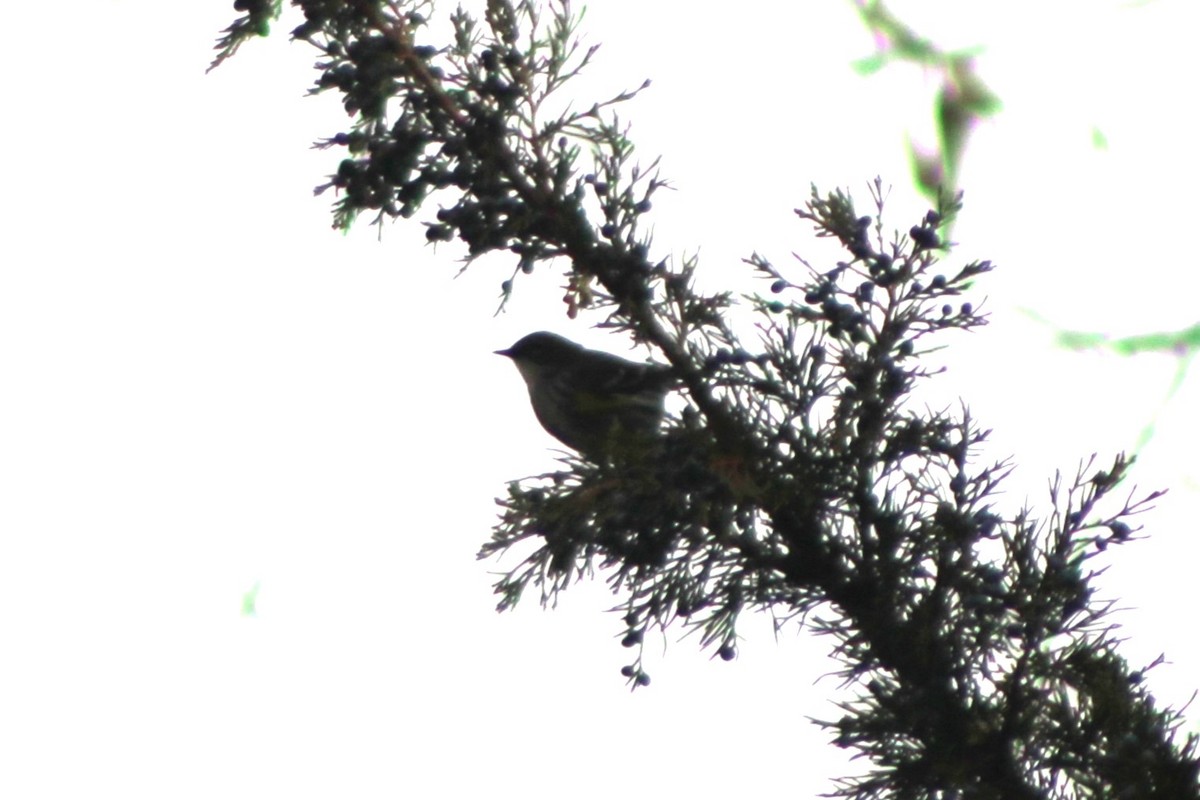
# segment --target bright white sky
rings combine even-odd
[[[0,796],[17,798],[512,797],[816,796],[846,765],[807,718],[837,716],[824,642],[789,633],[774,642],[765,619],[749,620],[737,662],[710,661],[690,640],[650,647],[651,688],[630,694],[619,675],[621,625],[601,584],[570,591],[556,612],[493,613],[491,563],[476,563],[506,481],[553,468],[553,441],[536,426],[515,369],[490,353],[532,329],[551,328],[618,352],[625,344],[562,317],[556,276],[524,279],[507,315],[491,316],[510,264],[482,263],[455,281],[457,249],[431,250],[416,225],[338,235],[329,229],[328,200],[310,194],[340,156],[307,149],[345,121],[332,98],[302,99],[314,53],[277,34],[205,77],[212,41],[234,16],[229,3],[89,0],[10,9],[8,119],[0,133],[7,166],[0,286],[0,754]],[[994,325],[959,341],[931,398],[964,397],[993,434],[994,458],[1013,453],[1020,468],[1001,501],[1045,507],[1046,478],[1057,466],[1072,474],[1081,456],[1129,448],[1150,420],[1158,425],[1136,474],[1138,485],[1173,490],[1144,521],[1151,538],[1115,553],[1103,594],[1121,599],[1131,662],[1169,656],[1150,682],[1165,702],[1186,702],[1200,669],[1193,631],[1198,374],[1167,402],[1175,360],[1060,352],[1021,307],[1069,327],[1127,334],[1195,325],[1200,273],[1192,244],[1200,170],[1194,119],[1194,2],[1141,3],[895,2],[896,13],[945,47],[986,46],[979,69],[1006,106],[970,143],[957,259],[991,258],[1002,268],[982,284]],[[933,77],[900,66],[864,80],[848,68],[872,46],[848,3],[744,0],[733,7],[603,0],[587,10],[587,39],[605,44],[577,94],[587,100],[653,79],[653,88],[623,111],[646,162],[658,153],[677,190],[656,200],[656,257],[700,252],[707,281],[745,281],[739,259],[756,249],[777,261],[819,250],[792,214],[813,182],[859,191],[878,173],[894,184],[893,225],[907,229],[922,208],[910,187],[902,142],[906,130],[926,134]],[[258,584],[257,616],[241,615],[242,595]],[[1107,134],[1109,150],[1090,147],[1093,126]]]

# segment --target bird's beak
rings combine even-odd
[[[494,351],[494,354],[500,355],[502,356],[512,358],[511,348],[506,349]]]

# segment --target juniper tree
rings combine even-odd
[[[1142,679],[1118,653],[1106,605],[1093,596],[1098,560],[1138,537],[1132,518],[1158,495],[1114,497],[1131,467],[1121,455],[1102,466],[1088,458],[1071,480],[1053,479],[1050,507],[1005,513],[992,501],[1011,464],[978,465],[975,455],[987,433],[966,409],[916,410],[905,399],[935,372],[926,354],[986,320],[963,295],[992,268],[986,260],[943,269],[951,253],[942,235],[960,205],[949,197],[904,232],[890,233],[883,220],[883,183],[874,182],[865,214],[847,191],[813,192],[797,215],[845,250],[839,262],[777,264],[756,253],[745,264],[764,279],[761,297],[697,291],[694,260],[656,259],[643,223],[663,182],[654,165],[640,169],[616,108],[638,92],[627,92],[572,110],[561,90],[594,56],[576,37],[577,20],[568,5],[488,0],[482,20],[454,10],[449,42],[428,39],[432,3],[380,0],[295,0],[304,18],[291,34],[320,51],[314,93],[339,92],[352,124],[318,144],[343,156],[322,190],[335,189],[334,225],[417,217],[429,242],[461,241],[468,264],[487,253],[511,259],[504,295],[556,268],[566,274],[569,316],[583,315],[656,350],[678,376],[686,407],[670,420],[658,446],[634,459],[566,459],[553,474],[512,482],[482,557],[502,556],[520,543],[527,553],[496,585],[502,610],[532,591],[546,604],[578,580],[603,577],[619,599],[625,644],[637,654],[649,630],[696,629],[700,642],[726,660],[735,657],[739,618],[763,610],[828,638],[844,679],[841,717],[820,720],[836,745],[869,756],[870,771],[841,781],[836,796],[864,798],[1200,798],[1195,736],[1180,737],[1181,712],[1157,708]],[[236,0],[242,15],[220,39],[215,66],[280,16],[279,0]],[[622,672],[635,687],[650,682],[638,655]],[[754,314],[755,335],[741,334],[733,317]]]

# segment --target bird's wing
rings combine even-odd
[[[596,357],[583,360],[575,366],[577,381],[575,385],[582,391],[604,394],[610,393],[634,395],[647,392],[665,393],[674,381],[673,371],[665,365],[633,362],[607,353],[596,353]]]

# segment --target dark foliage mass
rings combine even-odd
[[[837,796],[865,798],[1199,798],[1195,737],[1179,738],[1180,712],[1156,708],[1137,671],[1118,655],[1106,604],[1094,598],[1095,561],[1136,536],[1130,520],[1157,495],[1110,500],[1130,468],[1122,456],[1101,467],[1089,459],[1071,480],[1054,479],[1049,509],[1005,514],[992,503],[1008,464],[979,465],[973,453],[987,434],[965,408],[915,411],[905,400],[932,372],[926,353],[986,321],[964,295],[992,266],[983,261],[943,270],[944,234],[959,205],[948,199],[901,234],[884,228],[881,183],[872,185],[870,213],[860,214],[847,192],[813,193],[796,215],[842,247],[845,259],[819,267],[799,260],[783,268],[756,254],[746,264],[764,278],[762,297],[699,293],[693,283],[694,262],[655,261],[641,222],[662,182],[653,165],[640,169],[614,108],[637,92],[573,107],[559,90],[595,53],[579,47],[569,7],[490,0],[480,22],[461,9],[453,12],[450,42],[426,41],[431,4],[374,0],[301,0],[294,35],[320,51],[314,92],[338,91],[352,123],[320,144],[344,155],[322,190],[336,189],[335,224],[343,227],[365,212],[378,221],[420,214],[430,242],[462,242],[469,262],[489,252],[512,259],[503,294],[542,265],[566,270],[568,315],[586,313],[658,351],[680,378],[686,408],[669,422],[659,446],[635,459],[565,460],[559,472],[511,484],[485,557],[518,549],[521,561],[496,586],[504,609],[533,589],[545,604],[581,577],[602,575],[618,596],[633,662],[622,671],[634,686],[650,682],[639,653],[646,633],[674,626],[696,629],[719,657],[735,658],[740,615],[760,609],[829,637],[845,678],[842,717],[820,721],[836,745],[867,755],[872,768],[835,788]],[[221,39],[217,64],[278,17],[279,3],[238,0],[242,16]],[[730,310],[758,317],[753,339],[735,333]]]

